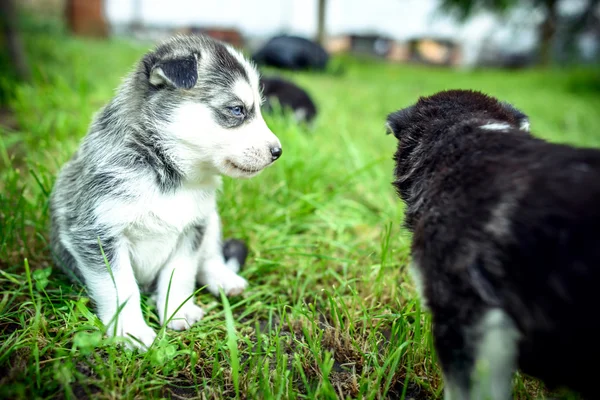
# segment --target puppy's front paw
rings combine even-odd
[[[188,302],[179,309],[176,314],[172,316],[172,319],[170,315],[166,317],[170,319],[167,324],[168,328],[179,331],[189,329],[192,325],[204,317],[204,310],[189,300]],[[161,324],[164,324],[164,316],[160,316]]]
[[[241,295],[248,285],[248,282],[243,278],[232,271],[224,265],[216,266],[214,265],[206,271],[204,275],[203,284],[207,285],[207,289],[215,296],[220,296],[220,290],[224,291],[225,295],[230,296]]]
[[[243,278],[236,274],[221,287],[227,296],[234,296],[241,295],[248,286],[248,282]]]
[[[136,349],[142,352],[146,351],[153,343],[156,337],[156,332],[143,321],[134,322],[130,321],[124,321],[120,320],[115,330],[114,325],[109,326],[107,330],[107,336],[115,336],[127,338],[126,347],[132,350]]]

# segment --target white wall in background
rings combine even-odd
[[[534,24],[536,17],[531,11],[514,13],[513,26],[490,15],[479,15],[463,25],[437,12],[438,0],[328,0],[326,27],[328,34],[333,35],[351,32],[384,34],[399,40],[405,40],[417,36],[430,35],[456,39],[463,45],[466,63],[470,64],[475,58],[485,38],[492,34],[495,43],[517,50],[527,50],[535,44]],[[236,28],[249,37],[265,37],[282,32],[313,37],[317,26],[317,0],[105,0],[107,18],[112,24],[119,25],[127,24],[136,18],[143,23],[162,26],[215,26]]]

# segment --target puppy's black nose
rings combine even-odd
[[[281,147],[272,147],[270,150],[270,151],[272,155],[272,160],[274,161],[278,159],[281,155],[282,154],[282,150]]]

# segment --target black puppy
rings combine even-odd
[[[272,38],[258,51],[253,55],[253,59],[257,64],[271,66],[278,68],[293,70],[304,70],[308,69],[317,70],[324,70],[329,60],[329,56],[325,49],[317,43],[302,37],[286,35],[281,35]]]
[[[273,98],[277,101],[281,107],[282,111],[287,108],[292,110],[296,121],[301,122],[311,122],[315,117],[317,113],[316,106],[306,91],[290,81],[281,78],[273,77],[261,77],[260,84],[265,100],[263,107],[264,112],[273,112]]]
[[[399,140],[395,161],[395,187],[407,206],[405,225],[413,233],[412,254],[412,271],[426,306],[432,313],[435,344],[444,374],[446,399],[507,399],[511,397],[511,377],[516,368],[541,379],[550,387],[566,386],[589,398],[597,397],[597,363],[600,358],[600,325],[595,318],[600,302],[596,292],[600,286],[600,151],[549,143],[528,134],[528,118],[512,106],[477,92],[455,90],[420,99],[415,105],[388,115],[387,127]]]

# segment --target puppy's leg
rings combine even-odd
[[[161,324],[163,324],[170,319],[167,325],[170,329],[179,330],[189,329],[191,325],[200,320],[204,315],[202,308],[195,304],[194,297],[189,297],[194,293],[196,285],[196,275],[199,267],[200,255],[199,247],[200,243],[196,238],[203,233],[203,227],[193,228],[182,237],[175,251],[159,274],[157,288],[157,307]]]
[[[206,285],[208,290],[216,296],[220,296],[219,291],[221,288],[227,296],[232,296],[241,294],[246,288],[248,284],[246,280],[235,273],[235,266],[227,266],[224,259],[221,238],[221,230],[220,219],[216,211],[209,218],[201,247],[202,259],[198,273],[197,278],[201,285]]]
[[[433,332],[438,358],[442,368],[444,377],[444,400],[470,400],[470,378],[474,363],[474,355],[472,349],[472,343],[469,343],[466,333],[462,325],[463,321],[459,321],[455,313],[437,311],[433,313]]]
[[[482,312],[482,316],[472,323],[460,320],[465,316],[458,317],[458,312],[454,314],[454,318],[449,318],[450,314],[445,316],[446,322],[434,325],[434,333],[438,355],[444,372],[445,388],[445,400],[465,399],[474,400],[507,400],[511,398],[512,388],[511,381],[512,375],[516,367],[518,334],[510,318],[502,311],[498,309],[493,309]],[[452,326],[447,322],[453,320],[456,326]]]
[[[423,276],[419,266],[413,261],[409,267],[409,273],[415,286],[418,295],[421,301],[421,305],[425,311],[429,311],[429,309],[427,301],[427,297],[425,296],[425,292]]]
[[[87,235],[74,235],[78,240],[66,244],[66,248],[70,249],[82,273],[88,291],[97,308],[97,314],[106,327],[108,336],[117,336],[135,339],[128,343],[128,347],[142,349],[151,345],[156,336],[154,330],[147,325],[143,317],[140,304],[140,293],[131,264],[127,247],[123,244],[109,238],[101,239],[102,247],[110,266],[110,273],[99,250],[98,242],[93,234]]]
[[[474,399],[481,399],[504,400],[512,398],[512,375],[516,369],[519,334],[512,320],[502,309],[494,308],[485,312],[478,325],[476,334],[479,338],[477,349],[477,355],[474,373],[472,377],[473,381],[472,394]]]

